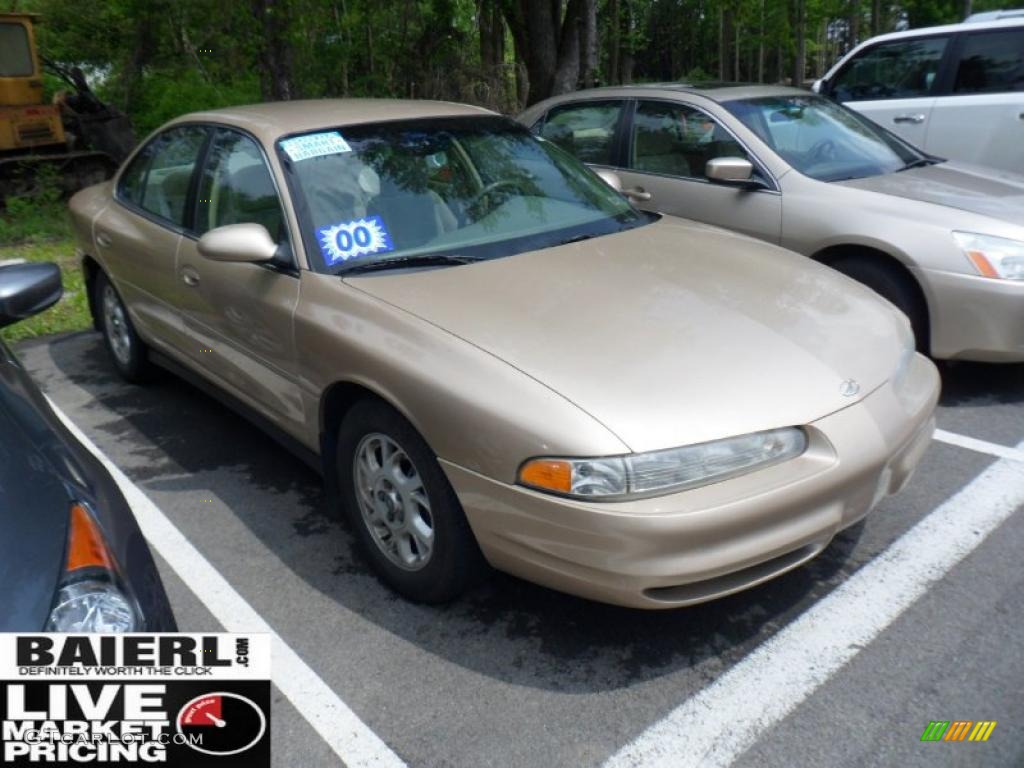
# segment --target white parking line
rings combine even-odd
[[[265,632],[272,636],[272,681],[348,768],[360,766],[398,767],[406,765],[338,696],[316,673],[247,602],[148,497],[50,400],[51,406],[70,431],[95,454],[113,476],[133,511],[143,533],[152,548],[160,554],[226,630],[233,632]],[[202,585],[202,591],[194,590],[193,585]]]
[[[632,766],[676,768],[729,765],[769,729],[787,715],[867,645],[1019,508],[1024,502],[1024,464],[1004,458],[995,463],[893,543],[885,551],[699,693],[690,698],[609,759],[604,768]]]
[[[1024,462],[1024,451],[1010,447],[942,430],[938,428],[933,435],[936,440],[970,450],[1020,462]]]

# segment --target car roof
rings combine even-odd
[[[601,87],[576,91],[571,95],[573,100],[583,100],[590,98],[652,96],[686,93],[702,96],[717,102],[722,102],[737,99],[799,94],[808,95],[808,90],[781,85],[773,85],[710,81],[690,83],[670,82]],[[552,103],[562,101],[565,97],[551,98]]]
[[[271,102],[190,113],[175,119],[168,124],[203,122],[220,123],[245,129],[268,144],[287,134],[358,124],[423,118],[496,115],[489,110],[479,107],[439,101],[388,99],[323,99]]]
[[[876,36],[868,39],[858,45],[858,49],[870,44],[877,42],[947,33],[953,33],[965,31],[975,32],[987,29],[1012,28],[1024,25],[1024,18],[1014,17],[1005,17],[992,20],[984,20],[968,21],[952,24],[930,27],[909,29]]]

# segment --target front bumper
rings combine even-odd
[[[1001,280],[971,275],[918,269],[917,274],[928,295],[931,312],[931,351],[933,356],[940,359],[959,359],[986,362],[1024,362],[1024,282]]]
[[[551,588],[608,603],[641,608],[667,608],[698,603],[748,588],[802,564],[824,549],[836,533],[862,519],[880,499],[903,488],[928,445],[935,427],[933,413],[939,391],[939,377],[932,363],[917,355],[899,397],[889,382],[851,406],[806,426],[810,444],[805,454],[793,460],[726,481],[667,496],[621,503],[591,503],[562,498],[499,482],[447,462],[441,463],[459,498],[484,554],[494,567]]]

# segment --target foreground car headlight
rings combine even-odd
[[[519,472],[519,483],[535,489],[588,500],[613,500],[661,495],[719,481],[798,456],[807,448],[807,437],[800,428],[784,428],[678,448],[645,453],[603,458],[538,458],[524,462]]]
[[[90,633],[118,633],[138,631],[142,624],[135,603],[120,582],[119,570],[98,526],[85,504],[76,503],[71,506],[69,533],[64,573],[45,629],[49,632]]]
[[[953,232],[953,236],[970,262],[981,275],[990,278],[1014,280],[1024,280],[1024,242],[997,237],[964,232]]]
[[[84,633],[121,633],[134,631],[136,626],[134,611],[127,597],[111,583],[88,580],[69,584],[59,590],[46,629],[51,632]]]

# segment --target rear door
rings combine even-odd
[[[199,180],[192,226],[181,242],[176,265],[176,281],[182,296],[180,304],[190,341],[187,351],[196,368],[284,430],[298,435],[304,416],[297,383],[293,337],[293,315],[298,301],[300,281],[291,253],[291,240],[276,184],[261,146],[250,136],[234,129],[216,128]],[[280,246],[280,264],[261,264],[218,262],[206,259],[198,252],[198,238],[212,229],[236,223],[261,223]]]
[[[625,189],[629,190],[639,207],[717,225],[775,243],[779,242],[781,235],[781,196],[773,189],[744,189],[710,182],[705,175],[705,166],[712,158],[737,157],[749,160],[755,166],[755,175],[772,188],[775,182],[759,162],[720,121],[698,107],[673,101],[643,100],[637,102],[629,124],[625,150],[625,168],[617,169]]]
[[[944,35],[893,40],[868,47],[848,62],[831,80],[828,86],[828,95],[854,109],[921,149],[925,149],[935,96],[948,63],[947,52],[951,43],[951,35]]]
[[[953,55],[953,73],[948,95],[941,95],[936,99],[932,114],[926,149],[937,155],[1024,174],[1024,25],[1006,28],[974,31],[961,35]]]
[[[180,349],[184,341],[183,323],[175,308],[182,293],[175,275],[175,260],[193,189],[194,173],[208,134],[204,127],[189,125],[169,129],[156,136],[135,155],[118,179],[113,202],[96,218],[93,234],[97,257],[123,299],[140,334],[157,347]]]

